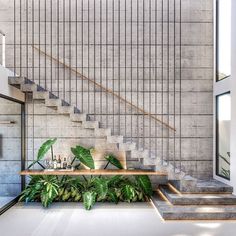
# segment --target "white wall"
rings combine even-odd
[[[2,95],[16,99],[20,101],[25,101],[25,97],[24,93],[23,93],[19,90],[13,87],[14,86],[9,86],[8,81],[8,76],[13,76],[13,72],[12,72],[6,68],[4,68],[1,64],[0,67],[0,95]]]
[[[232,2],[231,0],[232,8],[232,24],[231,33],[232,31],[231,42],[232,46],[231,55],[232,60],[231,61],[231,71],[232,69],[230,85],[231,89],[231,139],[231,146],[230,150],[231,154],[231,163],[230,167],[231,173],[231,178],[230,183],[234,188],[234,192],[236,195],[236,29],[235,25],[236,19],[236,1],[234,0]]]

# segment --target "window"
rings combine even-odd
[[[219,95],[216,98],[216,173],[217,175],[227,179],[230,179],[230,132],[231,110],[231,99],[230,94],[228,91],[227,93]]]
[[[231,0],[216,0],[216,80],[219,81],[230,76],[231,72]]]

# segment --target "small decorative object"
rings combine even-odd
[[[61,167],[61,159],[60,154],[57,159],[57,169],[60,169]]]
[[[64,161],[62,163],[62,168],[65,169],[67,168],[68,162],[67,164],[67,159],[68,158],[64,157]]]

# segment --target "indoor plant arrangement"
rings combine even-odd
[[[128,202],[145,201],[149,199],[153,192],[151,182],[147,175],[143,175],[128,177],[118,175],[110,177],[106,177],[98,176],[100,177],[90,176],[91,177],[83,176],[81,177],[65,176],[39,175],[37,176],[31,176],[30,181],[26,188],[22,193],[19,201],[32,202],[41,202],[44,207],[48,207],[53,202],[62,201],[79,202],[83,202],[85,209],[89,211],[96,202],[105,202],[105,201],[117,203],[121,201]],[[75,157],[77,159],[85,166],[90,169],[95,169],[94,161],[91,153],[91,149],[87,149],[81,146],[72,147],[71,150]],[[108,155],[104,157],[108,161],[104,169],[110,164],[120,169],[124,169],[119,160],[114,155]]]

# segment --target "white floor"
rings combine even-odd
[[[3,236],[93,236],[155,236],[201,236],[236,236],[236,222],[217,221],[215,222],[198,222],[188,221],[182,222],[178,221],[164,222],[150,203],[144,203],[126,204],[124,203],[116,205],[106,203],[99,204],[90,211],[84,211],[82,204],[72,203],[57,203],[48,209],[44,209],[38,204],[32,203],[27,205],[17,204],[5,213],[0,216],[0,235]]]

